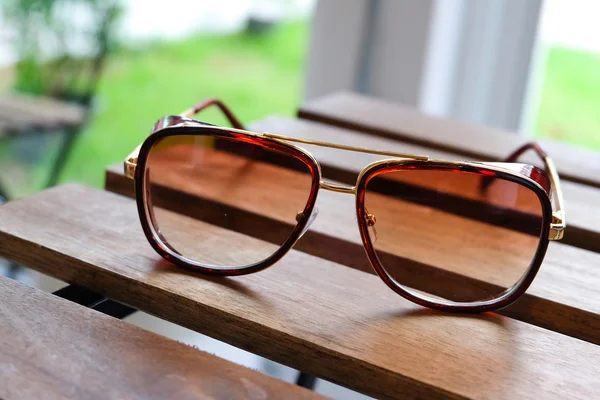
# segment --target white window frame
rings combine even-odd
[[[350,90],[417,107],[428,113],[495,126],[515,131],[528,127],[531,114],[536,81],[531,75],[536,64],[538,31],[543,0],[324,0],[319,0],[316,6],[309,51],[305,89],[305,99],[311,99],[334,91]]]

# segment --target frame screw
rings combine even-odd
[[[366,220],[367,226],[374,226],[376,223],[376,218],[374,214],[366,214],[365,218]]]

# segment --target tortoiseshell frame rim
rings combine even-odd
[[[423,306],[442,311],[477,313],[497,310],[505,307],[516,301],[528,288],[534,279],[542,264],[549,242],[548,236],[552,217],[552,207],[548,192],[538,183],[520,173],[475,162],[470,162],[399,160],[386,160],[373,163],[364,169],[357,179],[356,192],[356,210],[360,234],[366,252],[371,264],[379,276],[394,292],[411,301]],[[365,195],[369,181],[376,176],[381,174],[408,170],[458,170],[480,174],[493,173],[497,178],[507,180],[525,186],[534,192],[540,201],[542,209],[542,229],[536,251],[528,269],[518,282],[510,288],[501,296],[491,300],[462,303],[432,299],[416,296],[396,281],[392,277],[382,265],[369,235],[368,227],[365,219],[361,218],[365,209]]]
[[[263,134],[215,126],[180,116],[167,116],[158,121],[149,137],[125,160],[125,171],[133,167],[138,212],[144,233],[149,242],[159,255],[179,266],[199,270],[204,273],[215,275],[233,276],[253,273],[265,269],[280,260],[298,241],[312,214],[319,188],[355,194],[359,229],[368,259],[378,275],[394,292],[413,302],[436,310],[473,313],[497,310],[507,306],[518,299],[529,287],[541,265],[547,248],[553,215],[550,197],[556,182],[538,167],[521,164],[467,162],[457,162],[441,160],[430,160],[424,156],[402,159],[403,155],[394,154],[398,159],[378,161],[369,165],[359,174],[355,187],[344,186],[322,181],[320,164],[308,151],[287,142],[292,140],[304,144],[305,140],[267,133]],[[365,190],[370,179],[380,173],[406,169],[410,167],[425,169],[458,169],[479,173],[483,171],[493,172],[496,177],[521,184],[533,190],[540,200],[543,211],[542,230],[537,250],[528,270],[521,280],[500,297],[487,301],[464,303],[429,299],[414,295],[392,279],[381,264],[370,240],[366,220],[361,217],[364,209]],[[145,179],[146,163],[151,148],[159,140],[165,137],[177,135],[209,135],[238,140],[277,150],[294,157],[306,164],[311,172],[312,184],[306,207],[298,223],[284,244],[273,254],[259,263],[241,267],[228,267],[216,268],[187,259],[172,250],[161,239],[153,224],[151,208],[147,199]],[[389,152],[310,141],[310,144],[322,145],[348,150],[369,152],[385,155]]]
[[[321,179],[321,167],[311,154],[296,146],[269,139],[244,134],[227,130],[222,130],[208,125],[192,127],[185,126],[171,127],[155,130],[144,142],[140,148],[134,177],[137,208],[143,231],[151,246],[164,258],[181,267],[198,270],[212,275],[233,276],[248,274],[260,271],[276,263],[293,247],[300,237],[307,224],[314,209]],[[164,138],[179,135],[208,135],[216,137],[238,140],[277,151],[295,158],[307,166],[311,175],[311,189],[303,212],[292,232],[287,239],[272,255],[257,263],[244,266],[233,267],[218,267],[202,264],[186,258],[174,251],[161,237],[156,227],[148,194],[148,188],[146,184],[146,165],[149,153],[156,142]]]

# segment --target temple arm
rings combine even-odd
[[[207,99],[182,113],[180,117],[192,118],[201,111],[213,105],[219,108],[227,118],[232,126],[237,129],[245,130],[244,126],[239,121],[229,109],[218,99]],[[133,179],[137,164],[137,160],[141,145],[140,143],[124,160],[124,175]],[[162,126],[161,123],[167,118],[171,119],[173,117],[164,117],[153,127],[153,132],[157,130]]]
[[[549,240],[559,240],[563,237],[566,226],[566,221],[565,217],[563,196],[558,174],[552,160],[542,148],[536,143],[531,142],[525,144],[516,150],[503,160],[503,162],[516,162],[521,155],[528,151],[533,151],[541,158],[544,163],[546,171],[549,177],[551,185],[551,197],[553,205],[552,220],[550,226]],[[484,193],[494,180],[494,177],[483,177],[480,188]]]
[[[535,142],[530,142],[523,145],[517,149],[502,161],[507,162],[515,162],[521,155],[530,150],[534,151],[543,161],[548,157],[547,153]]]
[[[544,158],[545,165],[551,181],[552,192],[554,200],[552,216],[552,220],[550,228],[549,239],[554,240],[560,240],[564,236],[564,232],[566,228],[566,221],[564,207],[564,200],[558,174],[551,158],[547,154]]]
[[[519,157],[524,153],[530,150],[534,151],[540,158],[544,163],[547,171],[547,167],[546,158],[548,157],[544,150],[540,147],[537,143],[529,142],[520,147],[513,152],[507,157],[500,161],[509,163],[516,162]],[[480,191],[485,192],[495,179],[492,177],[484,177],[481,182],[480,187]]]
[[[204,101],[197,104],[193,107],[185,111],[181,115],[182,117],[193,118],[197,114],[203,110],[211,106],[215,106],[219,108],[227,118],[230,123],[234,128],[238,129],[245,130],[245,128],[230,110],[230,109],[223,104],[220,100],[216,99],[208,99]]]

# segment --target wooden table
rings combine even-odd
[[[0,95],[0,141],[19,137],[39,135],[50,133],[62,133],[61,143],[53,163],[49,169],[48,177],[44,187],[49,187],[56,184],[78,133],[86,118],[87,108],[82,106],[50,98],[11,93]],[[0,201],[5,201],[13,196],[0,180]],[[16,267],[12,266],[13,272],[16,272]]]
[[[575,231],[574,238],[565,243],[552,243],[541,271],[525,297],[499,314],[464,316],[433,312],[402,300],[365,268],[363,251],[358,241],[350,196],[321,192],[319,202],[320,213],[311,230],[284,259],[264,272],[236,278],[211,278],[176,268],[157,256],[147,243],[140,228],[133,199],[73,184],[60,187],[0,207],[0,253],[62,280],[89,288],[110,298],[284,364],[378,398],[595,398],[600,392],[600,256],[597,244],[600,238],[593,211],[599,190],[579,181],[570,183],[567,205],[572,224],[565,238]],[[302,120],[271,118],[253,124],[252,129],[374,147],[394,146],[455,157],[449,150],[430,150],[392,138],[373,137],[345,129]],[[371,156],[346,158],[341,153],[323,149],[314,149],[327,177],[348,182]],[[123,176],[119,166],[107,169],[106,189],[131,197],[133,184]],[[174,196],[206,196],[206,189],[174,180],[168,183]],[[227,204],[251,212],[252,198],[244,204]],[[275,206],[270,218],[278,224],[280,216]]]
[[[133,398],[156,399],[174,398],[249,399],[282,398],[312,399],[323,398],[313,392],[278,380],[196,349],[94,311],[0,276],[0,399],[54,399],[63,398],[86,399],[114,399]]]
[[[4,94],[0,96],[0,138],[39,132],[40,129],[47,130],[67,130],[73,127],[80,126],[83,122],[85,115],[85,108],[72,104],[46,98],[36,97],[17,94]]]

